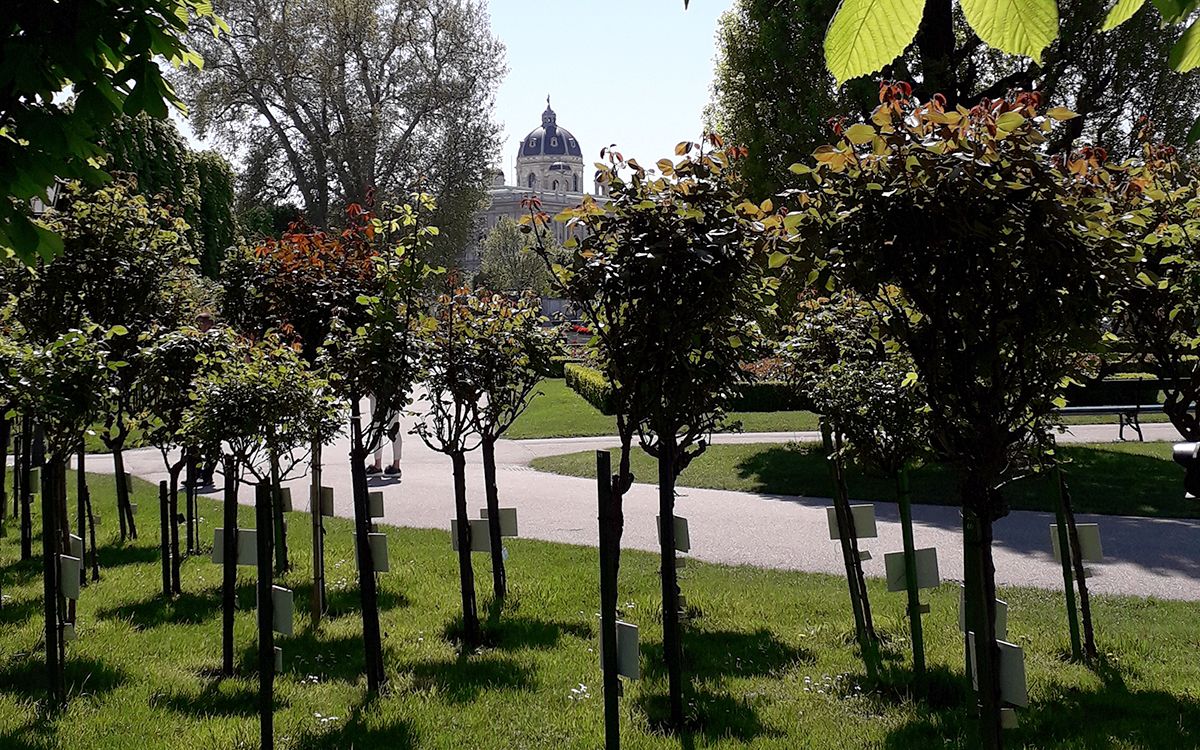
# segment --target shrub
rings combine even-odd
[[[731,410],[742,412],[772,412],[779,411],[812,410],[811,399],[793,384],[777,381],[761,381],[744,384],[737,387],[737,393],[731,403]]]
[[[578,364],[581,360],[576,357],[565,355],[558,355],[550,358],[547,371],[545,376],[549,378],[565,378],[565,367],[570,364],[574,363]]]
[[[566,384],[596,408],[606,415],[615,414],[615,406],[613,400],[612,387],[602,373],[596,369],[575,363],[565,363],[563,368]]]

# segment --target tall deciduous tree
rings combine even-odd
[[[548,291],[548,275],[545,263],[533,250],[530,236],[520,231],[518,224],[507,217],[502,217],[483,242],[480,275],[481,282],[491,289],[511,293],[531,292],[542,295]],[[551,246],[547,249],[552,254],[557,251]],[[551,243],[552,237],[545,240]]]
[[[373,188],[385,202],[400,199],[421,179],[446,207],[466,192],[476,199],[495,144],[496,127],[490,119],[493,95],[503,70],[502,47],[491,35],[485,10],[474,0],[372,0],[356,3],[316,0],[282,3],[265,0],[224,0],[216,5],[234,31],[214,38],[211,33],[199,32],[190,39],[204,56],[204,71],[181,74],[173,79],[193,105],[193,122],[199,134],[215,136],[231,153],[248,140],[284,154],[292,188],[302,201],[308,222],[322,228],[331,221],[330,206],[366,202]],[[449,217],[467,227],[474,211],[459,211]]]
[[[817,150],[815,167],[796,167],[814,179],[798,196],[797,218],[816,227],[815,243],[832,283],[856,291],[881,308],[881,328],[908,350],[930,409],[929,419],[934,451],[960,472],[963,511],[967,622],[974,639],[985,747],[1001,746],[999,675],[995,625],[995,582],[992,552],[993,524],[1009,512],[1000,488],[1010,477],[1013,457],[1044,434],[1043,418],[1054,409],[1065,379],[1075,370],[1075,356],[1100,337],[1101,319],[1111,305],[1111,284],[1124,270],[1125,251],[1104,229],[1106,203],[1093,204],[1093,195],[1105,181],[1103,164],[1083,162],[1059,171],[1041,147],[1051,126],[1034,94],[979,104],[968,111],[944,110],[940,97],[923,104],[911,99],[907,84],[884,85],[881,104],[870,120],[847,128],[841,141]],[[1050,110],[1055,117],[1069,117],[1069,112]]]
[[[1200,107],[1200,77],[1180,75],[1161,64],[1183,29],[1161,25],[1159,14],[1150,6],[1134,12],[1122,26],[1100,34],[1107,4],[1090,0],[1062,0],[1058,36],[1037,63],[988,46],[951,0],[929,0],[923,24],[885,65],[885,75],[902,79],[922,76],[917,92],[925,99],[936,92],[969,106],[982,97],[998,98],[1013,88],[1038,89],[1046,99],[1067,106],[1080,115],[1057,128],[1050,142],[1059,151],[1081,138],[1123,156],[1137,149],[1132,137],[1138,115],[1149,115],[1159,137],[1169,142],[1182,142]],[[825,71],[822,41],[839,2],[832,0],[739,0],[722,18],[709,119],[725,137],[751,150],[743,165],[751,193],[760,198],[775,194],[788,181],[786,169],[828,139],[827,120],[853,111],[866,115],[877,103],[877,86],[865,77],[853,77],[842,87]],[[935,80],[927,71],[940,71]],[[875,6],[885,11],[890,3]]]

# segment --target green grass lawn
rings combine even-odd
[[[540,395],[534,398],[527,410],[506,433],[506,437],[514,439],[607,436],[616,434],[615,417],[604,415],[566,385],[564,379],[546,379],[539,386]],[[781,411],[777,412],[731,412],[727,424],[740,421],[743,432],[787,432],[818,430],[818,416],[809,411]],[[1066,424],[1117,424],[1117,416],[1087,415],[1066,417]],[[1164,414],[1147,414],[1140,420],[1146,423],[1167,421]]]
[[[566,385],[564,379],[546,379],[539,386],[540,395],[534,398],[529,407],[507,432],[505,436],[511,439],[604,436],[616,434],[615,417],[604,415]],[[729,415],[729,422],[741,421],[741,430],[748,432],[788,432],[814,430],[818,428],[816,414],[804,411],[783,411],[779,412],[737,412]]]
[[[388,528],[392,572],[380,575],[388,688],[373,701],[365,693],[349,522],[334,519],[327,527],[332,616],[316,631],[300,616],[294,637],[279,637],[285,664],[277,683],[276,735],[279,748],[587,749],[602,746],[603,719],[597,653],[597,557],[593,549],[518,539],[510,541],[509,577],[512,593],[507,608],[488,619],[489,647],[463,657],[445,634],[458,612],[456,561],[446,532]],[[687,710],[697,724],[681,737],[662,732],[665,683],[657,618],[657,561],[650,553],[626,552],[622,558],[620,599],[626,619],[641,626],[643,680],[627,683],[621,707],[624,746],[633,750],[687,748],[974,748],[961,673],[962,645],[956,628],[957,587],[949,583],[927,593],[926,637],[932,686],[929,702],[911,698],[902,598],[870,582],[877,625],[887,639],[885,677],[868,683],[853,649],[845,583],[838,577],[692,563],[680,572],[693,620],[685,629],[685,661],[691,678]],[[114,541],[111,479],[93,478],[95,501],[101,515],[103,580],[86,588],[79,603],[79,640],[68,645],[69,704],[60,714],[44,710],[41,651],[39,561],[17,562],[16,534],[0,540],[0,570],[5,596],[0,612],[0,749],[71,748],[137,750],[257,747],[253,574],[239,571],[238,678],[215,678],[220,658],[219,568],[203,556],[185,561],[182,596],[168,604],[160,596],[154,488],[136,483],[141,539],[123,546]],[[1014,748],[1183,748],[1200,744],[1200,633],[1195,625],[1200,604],[1098,596],[1092,599],[1102,660],[1093,668],[1068,663],[1060,594],[1007,588],[1010,639],[1025,647],[1031,705],[1009,737]],[[298,612],[306,611],[307,518],[291,514],[293,572],[282,581],[295,590]],[[485,613],[490,580],[487,560],[480,555],[475,570]],[[201,502],[206,538],[220,515],[216,502]]]
[[[1071,463],[1067,470],[1074,507],[1079,512],[1160,517],[1200,517],[1200,502],[1183,499],[1183,470],[1171,460],[1171,443],[1131,442],[1059,446]],[[681,474],[679,482],[683,486],[735,490],[771,494],[831,497],[833,490],[826,461],[818,443],[713,445]],[[933,464],[915,470],[911,478],[915,502],[957,505],[957,478],[952,472]],[[1055,484],[1049,476],[1032,476],[1006,486],[1005,495],[1014,509],[1052,510],[1057,497]],[[594,452],[583,452],[533,459],[532,466],[538,470],[583,477],[594,477]],[[847,479],[852,497],[865,500],[894,500],[894,484],[889,480],[851,466]],[[632,467],[635,475],[653,483],[658,470],[650,457],[635,449]]]

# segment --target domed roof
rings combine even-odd
[[[547,96],[547,107],[542,116],[542,126],[532,131],[522,140],[517,157],[557,156],[582,157],[582,151],[576,138],[567,130],[557,125],[556,114],[550,106]]]

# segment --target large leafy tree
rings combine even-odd
[[[182,105],[160,70],[159,58],[173,65],[198,65],[201,59],[184,42],[189,21],[198,19],[210,34],[225,27],[205,0],[136,0],[118,3],[107,0],[77,0],[50,6],[38,0],[13,0],[5,4],[3,29],[0,33],[0,196],[0,247],[9,247],[27,261],[40,254],[47,257],[61,249],[62,243],[53,232],[31,221],[25,209],[31,199],[41,194],[58,179],[84,179],[97,184],[105,175],[93,163],[102,157],[101,130],[121,114],[144,113],[166,119],[169,105]]]
[[[1200,108],[1200,77],[1180,75],[1160,63],[1183,31],[1176,27],[1163,28],[1158,12],[1148,6],[1133,13],[1123,25],[1101,34],[1107,5],[1089,0],[1063,0],[1057,36],[1037,62],[987,46],[957,4],[931,2],[917,34],[886,62],[885,75],[901,79],[922,78],[916,92],[924,98],[940,92],[953,103],[971,104],[983,97],[1002,97],[1010,88],[1037,88],[1047,100],[1068,106],[1080,116],[1062,124],[1051,137],[1055,150],[1066,150],[1078,138],[1105,145],[1113,154],[1129,154],[1135,147],[1131,137],[1138,115],[1149,115],[1160,138],[1181,143]],[[860,74],[841,87],[824,68],[823,38],[838,5],[834,0],[739,0],[721,19],[710,119],[723,135],[751,150],[743,165],[751,192],[761,198],[776,193],[787,180],[787,166],[805,158],[828,138],[827,120],[851,111],[867,114],[877,103],[877,87]],[[936,79],[929,75],[932,70],[942,71]]]
[[[349,4],[327,0],[307,0],[282,4],[265,0],[224,0],[216,5],[234,32],[216,37],[201,30],[190,39],[205,58],[204,71],[181,74],[173,79],[194,106],[192,120],[200,135],[213,135],[230,154],[251,142],[259,162],[273,152],[282,154],[287,176],[286,187],[301,199],[307,221],[321,228],[331,221],[330,206],[367,202],[369,191],[378,189],[381,200],[400,200],[420,178],[447,209],[461,199],[471,206],[479,200],[484,171],[493,153],[497,126],[489,119],[494,92],[503,70],[501,46],[491,35],[485,10],[474,0],[444,4],[435,0],[376,0]],[[448,214],[442,226],[458,225],[463,238],[474,212],[462,210]]]
[[[906,83],[883,86],[882,103],[870,120],[846,128],[842,140],[817,150],[815,166],[795,168],[813,179],[798,198],[798,216],[817,230],[810,246],[823,259],[829,284],[854,290],[879,307],[880,328],[908,350],[928,404],[932,448],[961,475],[968,630],[974,633],[985,747],[999,747],[1001,739],[994,571],[991,550],[994,523],[1009,512],[1000,487],[1010,478],[1014,458],[1044,434],[1043,420],[1054,408],[1064,382],[1074,370],[1076,353],[1095,344],[1111,300],[1111,281],[1123,273],[1124,250],[1105,232],[1104,191],[1092,182],[1104,183],[1104,165],[1081,160],[1069,170],[1057,169],[1042,148],[1051,122],[1038,111],[1038,96],[1029,94],[956,110],[944,109],[940,97],[922,104],[910,98]],[[1051,109],[1056,118],[1070,114]]]
[[[483,242],[480,275],[482,283],[492,289],[512,293],[533,292],[540,295],[548,291],[548,275],[546,266],[538,255],[533,251],[531,237],[521,231],[517,223],[507,217],[502,217]],[[550,252],[555,252],[552,246]]]

